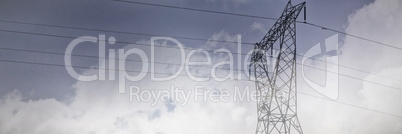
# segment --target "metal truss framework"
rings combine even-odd
[[[287,134],[291,132],[303,133],[300,123],[297,116],[297,96],[296,73],[296,19],[303,8],[305,9],[305,2],[292,6],[291,2],[289,1],[280,17],[269,31],[259,43],[256,43],[251,59],[250,70],[250,74],[254,75],[257,92],[257,113],[258,119],[256,131],[256,134],[266,134],[270,133]],[[278,52],[274,51],[276,50],[281,50]]]

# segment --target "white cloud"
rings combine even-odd
[[[299,95],[300,100],[299,113],[305,133],[350,133],[354,134],[381,133],[402,133],[401,127],[402,120],[401,118],[351,106],[344,105],[334,102],[314,99],[303,95]],[[338,101],[374,110],[401,116],[402,110],[401,103],[402,91],[374,84],[367,81],[371,81],[398,88],[402,87],[401,82],[386,78],[377,75],[358,72],[340,67],[340,73],[349,75],[353,77],[365,79],[362,81],[340,76],[340,99]],[[364,7],[349,17],[349,23],[345,31],[352,34],[393,45],[397,47],[402,47],[402,22],[402,14],[402,2],[397,0],[378,0],[373,3]],[[339,57],[340,64],[354,68],[397,79],[402,80],[402,65],[401,50],[390,48],[352,37],[346,36]],[[302,83],[298,86],[304,89],[310,88]],[[313,76],[318,74],[312,74]],[[312,93],[311,91],[306,91]]]
[[[349,25],[345,31],[349,33],[357,35],[373,40],[385,43],[397,47],[402,48],[402,28],[402,2],[399,0],[376,0],[375,2],[360,9],[356,13],[349,16]],[[347,36],[345,40],[345,44],[342,49],[344,58],[342,62],[347,65],[369,71],[378,72],[385,68],[398,67],[402,61],[400,50],[395,49],[352,37]]]
[[[224,103],[198,102],[190,101],[186,106],[180,106],[181,102],[173,102],[169,105],[163,102],[154,107],[149,103],[129,102],[129,94],[117,94],[117,82],[93,81],[95,82],[77,82],[74,86],[76,94],[68,104],[52,99],[45,99],[34,101],[22,101],[18,90],[10,93],[0,100],[0,133],[10,134],[29,133],[108,133],[128,133],[151,134],[162,133],[167,134],[176,133],[229,133],[233,134],[254,133],[256,122],[256,110],[254,102],[243,103],[231,102]],[[310,97],[303,95],[299,95],[298,115],[305,133],[351,133],[355,134],[378,133],[402,133],[402,119],[333,102]],[[401,2],[397,0],[377,1],[359,10],[349,18],[349,25],[346,30],[347,32],[401,47],[402,11]],[[347,37],[340,56],[340,64],[370,71],[402,80],[402,65],[400,51],[380,46],[353,38]],[[397,90],[345,78],[345,80],[341,80],[341,101],[401,116],[402,110],[401,104],[402,92]],[[173,80],[158,83],[150,81],[148,74],[142,82],[128,82],[127,85],[136,85],[148,90],[166,89],[172,84],[183,89],[193,89],[195,85],[203,85],[211,89],[224,89],[233,90],[233,85],[255,85],[236,81],[214,82],[195,82],[185,77],[179,77]],[[346,70],[341,70],[341,73],[352,74],[369,81],[375,81],[398,88],[402,87],[401,82],[388,80],[374,75],[360,74]],[[163,53],[164,57],[156,58],[166,62],[175,62],[173,57],[177,57],[178,53],[169,52],[165,49],[159,49],[156,53]],[[222,39],[230,41],[236,41],[237,37],[223,31],[213,35],[212,39]],[[309,87],[304,85],[299,76],[299,90],[306,91]],[[157,66],[157,72],[174,67],[164,66]],[[254,23],[253,27],[257,30],[263,30],[261,24]],[[209,43],[208,48],[216,48],[217,44]],[[352,100],[345,97],[354,97]]]
[[[400,107],[402,101],[399,99],[402,98],[402,91],[400,90],[389,88],[385,88],[382,86],[376,85],[369,83],[364,83],[361,91],[360,89],[360,94],[363,98],[363,106],[374,110],[381,111],[395,115],[400,116],[400,113],[402,113],[402,107]],[[380,114],[369,111],[362,113],[358,116],[359,122],[354,128],[352,132],[355,133],[402,133],[402,129],[400,129],[400,124],[402,124],[402,119],[397,117]],[[364,79],[367,80],[372,80],[394,87],[402,87],[402,83],[399,81],[395,81],[385,80],[374,75],[370,75]],[[400,68],[387,69],[379,73],[385,75],[396,73],[402,74],[402,67],[398,67]],[[398,76],[400,80],[402,77]]]
[[[258,22],[254,22],[251,26],[251,30],[256,31],[258,31],[264,34],[266,34],[268,31],[262,23]]]
[[[180,133],[246,133],[254,130],[255,124],[255,109],[247,103],[243,104],[238,104],[230,102],[198,102],[190,101],[186,106],[180,106],[181,102],[172,102],[174,106],[173,110],[168,108],[162,101],[155,107],[151,106],[152,101],[148,103],[144,102],[129,102],[128,94],[117,94],[117,84],[113,82],[96,81],[94,82],[79,82],[74,86],[76,89],[76,95],[71,103],[67,104],[51,99],[47,99],[25,102],[21,100],[21,95],[16,91],[9,94],[4,98],[0,100],[0,119],[3,121],[0,124],[0,133],[10,134],[31,133],[91,133]],[[178,78],[174,80],[166,82],[152,82],[148,80],[137,82],[131,82],[130,85],[136,85],[144,89],[156,90],[157,89],[166,89],[172,84],[181,88],[188,89],[194,88],[194,85],[204,85],[208,88],[226,88],[231,91],[236,82],[225,82],[228,83],[217,87],[212,84],[195,82],[186,78]]]
[[[207,50],[223,48],[225,48],[230,50],[236,48],[237,42],[239,42],[239,39],[241,39],[241,35],[232,35],[227,32],[223,30],[219,31],[221,32],[215,33],[213,34],[208,41],[205,46],[200,47]],[[218,41],[226,41],[224,42],[216,42]],[[234,42],[236,43],[233,43]]]
[[[171,133],[180,134],[195,133],[193,134],[214,133],[228,133],[239,134],[253,132],[255,128],[255,116],[256,114],[253,102],[236,103],[234,102],[203,102],[199,98],[199,102],[195,102],[193,93],[189,102],[185,105],[181,106],[184,102],[172,101],[174,102],[159,102],[156,106],[152,106],[153,101],[145,102],[130,102],[129,93],[123,94],[118,94],[118,85],[117,81],[93,81],[91,82],[77,82],[73,87],[75,90],[75,95],[68,104],[52,99],[44,99],[36,101],[21,101],[21,94],[17,91],[10,93],[0,100],[0,133],[9,134],[32,133],[32,134],[61,133],[129,133],[151,134],[162,133],[167,134]],[[235,81],[215,82],[217,81],[201,82],[197,82],[192,80],[187,77],[178,77],[172,80],[161,82],[155,82],[150,80],[150,76],[148,74],[143,80],[136,82],[127,82],[127,85],[134,85],[139,87],[144,90],[151,90],[156,91],[160,89],[169,89],[171,85],[177,87],[186,91],[193,90],[195,85],[203,85],[208,90],[221,90],[225,89],[233,92],[235,85],[243,86],[246,84]],[[180,57],[180,53],[173,53],[168,48],[156,49],[156,51],[159,60],[165,62],[178,62],[170,60]],[[211,39],[217,39],[234,40],[235,36],[231,36],[223,31],[214,35]],[[163,70],[176,67],[157,65],[156,72],[172,73],[172,69],[165,72]],[[128,69],[132,70],[139,65],[132,62],[126,62]],[[85,72],[83,74],[95,74],[97,70],[92,69]],[[216,55],[211,58],[226,59],[227,56]],[[202,74],[209,73],[209,70],[202,70],[194,74]],[[194,55],[195,59],[202,59],[200,56]]]

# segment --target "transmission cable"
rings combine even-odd
[[[237,16],[252,18],[255,18],[271,20],[278,20],[275,18],[265,17],[259,16],[242,14],[234,13],[223,12],[208,10],[203,9],[199,9],[183,7],[172,6],[157,4],[141,2],[126,0],[112,0],[114,1],[127,3],[144,5],[162,7],[175,9],[188,10],[192,11],[205,12],[219,14]],[[401,50],[402,50],[402,48],[392,45],[376,41],[362,37],[344,32],[338,31],[340,30],[335,30],[331,28],[326,27],[315,24],[302,21],[295,21],[298,23],[306,24],[312,26],[320,28],[324,30],[329,30],[338,33],[353,37],[364,40],[381,45],[396,49]]]
[[[5,32],[18,33],[23,34],[27,34],[45,36],[56,37],[65,38],[69,38],[73,39],[78,37],[60,35],[48,34],[38,33],[28,32],[18,31],[8,30],[4,30],[0,29],[0,31]],[[350,67],[343,65],[331,63],[328,64],[333,64],[342,67],[357,71],[382,77],[390,79],[397,81],[402,81],[391,77],[373,73],[366,71]],[[17,23],[26,24],[39,25],[43,26],[47,26],[47,24],[25,23],[27,22],[19,22]],[[156,45],[155,47],[159,47],[172,48],[177,49],[177,47],[169,46]],[[135,43],[131,45],[149,46],[149,44],[139,43]],[[326,61],[313,57],[312,59],[325,63],[327,63]],[[122,42],[118,41],[115,43],[122,44],[132,44],[129,42]],[[1,48],[0,49],[9,50],[13,50],[17,51],[17,49],[11,48],[3,48],[5,47]],[[74,55],[72,56],[85,57],[89,57],[91,56],[83,55]],[[239,54],[244,56],[248,54],[234,52],[233,54]],[[211,53],[215,53],[215,50],[204,50]],[[189,47],[183,49],[190,50],[197,50],[194,48],[187,48]],[[102,31],[111,32],[113,31],[107,30],[101,30],[97,29],[95,30]],[[84,30],[87,28],[79,28],[73,27],[76,29],[80,29]],[[68,26],[56,26],[59,27],[68,28]],[[299,54],[295,54],[298,55],[296,56],[303,57],[303,55]],[[160,62],[160,64],[169,64],[171,63],[166,63]],[[11,23],[15,23],[12,21],[7,21],[7,22]],[[145,35],[155,35],[153,34],[142,34]],[[206,39],[196,39],[199,40],[208,40]],[[22,49],[18,49],[19,51],[23,51]],[[53,53],[51,52],[43,52],[46,53]],[[49,25],[55,27],[57,27],[54,25]],[[32,53],[32,50],[25,50],[27,51],[31,51]],[[181,37],[183,38],[187,38],[187,37]],[[189,39],[194,39],[192,38],[188,38]],[[217,40],[215,41],[219,41],[221,40]],[[277,49],[273,48],[276,50],[279,50]],[[126,32],[121,32],[124,33]],[[165,36],[167,35],[162,35]]]

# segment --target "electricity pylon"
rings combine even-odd
[[[259,43],[256,43],[252,54],[250,68],[250,74],[254,75],[257,93],[257,113],[258,119],[256,131],[256,134],[269,134],[267,133],[289,134],[290,132],[303,133],[300,123],[297,116],[297,101],[296,68],[296,19],[303,8],[305,14],[305,2],[293,6],[289,0],[281,16]]]

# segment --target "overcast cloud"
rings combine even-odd
[[[134,101],[130,102],[129,87],[124,95],[118,93],[118,80],[85,82],[74,80],[66,72],[64,67],[50,72],[57,72],[61,70],[64,74],[56,74],[52,77],[47,74],[41,74],[39,70],[22,73],[30,75],[25,79],[32,79],[36,76],[46,75],[39,80],[55,79],[58,75],[66,79],[64,84],[60,81],[43,82],[38,84],[17,82],[23,74],[9,74],[1,77],[2,88],[0,102],[0,133],[11,134],[91,133],[181,134],[203,134],[207,133],[216,134],[234,134],[255,133],[257,120],[256,109],[256,103],[252,101],[232,101],[226,102],[196,101],[192,95],[188,102],[174,100],[140,102]],[[335,101],[316,98],[302,94],[298,94],[298,114],[304,133],[321,134],[338,134],[342,133],[361,134],[402,134],[402,91],[396,88],[402,88],[402,59],[400,50],[380,45],[348,36],[339,35],[340,48],[338,52],[339,64],[374,73],[370,74],[355,71],[340,67],[339,72],[358,78],[383,84],[394,88],[386,87],[346,77],[339,76],[339,98]],[[402,48],[402,0],[377,0],[368,2],[360,2],[353,11],[344,16],[346,21],[334,26],[342,31]],[[147,32],[166,31],[174,35],[187,35],[191,37],[198,35],[213,40],[237,41],[240,34],[244,42],[257,42],[272,24],[255,20],[248,22],[239,21],[228,25],[247,24],[240,30],[223,26],[218,17],[209,17],[205,23],[200,22],[194,23],[203,19],[190,19],[188,23],[176,24],[171,20],[161,23],[151,22],[155,27]],[[252,92],[255,88],[253,82],[228,80],[223,82],[212,80],[201,82],[195,81],[186,76],[180,76],[172,80],[160,82],[151,81],[148,73],[142,81],[134,82],[127,81],[126,86],[134,85],[148,91],[160,91],[160,89],[169,89],[172,85],[187,92],[193,91],[196,86],[202,86],[209,90],[220,91],[228,90],[233,96],[235,85],[243,89],[248,86]],[[299,24],[298,41],[310,45],[301,47],[299,52],[303,53],[314,45],[335,34],[330,32],[317,36],[310,35],[314,30],[306,32],[307,27]],[[179,40],[184,46],[189,47],[212,50],[223,48],[236,52],[236,45],[217,43],[212,41],[202,42]],[[239,11],[257,1],[245,0],[228,1],[206,0],[207,5],[211,3],[218,5],[226,11],[234,10]],[[180,54],[178,50],[166,48],[159,48],[155,50],[157,62],[179,63]],[[298,91],[326,98],[309,87],[301,77],[301,67],[298,66]],[[82,74],[89,75],[98,73],[96,59],[84,61],[75,60],[76,64],[92,66],[92,69],[78,70]],[[130,36],[117,34],[106,34],[107,37],[115,36],[117,40],[127,40],[138,43],[150,43],[150,37],[134,38]],[[155,71],[163,73],[175,73],[180,67],[172,65],[157,65]],[[139,12],[131,12],[130,5],[123,5],[115,14],[120,13],[126,15],[138,13],[147,10],[140,7],[134,9]],[[135,48],[142,49],[149,57],[151,48],[145,46],[113,46],[108,48],[129,50]],[[95,26],[100,28],[112,25],[119,29],[124,29],[123,25],[133,21],[121,21],[111,23],[104,22]],[[211,53],[212,64],[230,59],[227,54]],[[203,68],[192,68],[191,72],[196,76],[205,76],[210,74],[210,70]],[[307,69],[308,77],[313,79],[321,78],[326,73]],[[29,66],[19,69],[11,68],[18,65],[1,63],[0,68],[4,70],[30,70]],[[140,26],[135,26],[128,28],[142,30],[152,27],[144,22],[138,22]],[[97,47],[89,46],[77,52],[97,55],[97,51],[86,52]],[[137,70],[143,64],[131,62],[127,62],[127,68]],[[198,53],[193,56],[190,60],[199,61],[204,61],[206,57]],[[62,58],[54,58],[50,57],[37,61],[52,61],[63,64]],[[22,56],[17,58],[32,61],[43,55],[35,55],[30,58]],[[198,33],[191,32],[189,27],[195,27],[203,24],[208,26],[200,26]],[[45,50],[60,50],[64,52],[65,46],[52,48],[47,46]],[[270,4],[281,5],[277,12],[281,11],[285,2],[277,1]],[[175,1],[185,6],[195,6],[191,2]],[[78,33],[78,35],[96,36],[101,33]],[[68,44],[71,40],[62,41],[54,40],[53,43]],[[223,76],[231,72],[219,70],[218,76]],[[243,47],[242,53],[248,52],[253,47]],[[172,45],[171,42],[158,42],[157,45]],[[183,25],[182,29],[170,30],[178,25]],[[73,30],[61,33],[77,35]],[[312,2],[308,9],[318,7]],[[43,87],[34,85],[49,85],[44,89],[36,89]],[[46,95],[33,96],[43,92],[49,93]],[[333,25],[331,21],[327,23],[321,21],[325,25]],[[153,14],[160,11],[150,11],[145,13]],[[152,21],[162,21],[162,16]],[[319,68],[327,65],[313,64]],[[16,44],[23,41],[7,41]],[[82,21],[75,25],[86,25]],[[166,28],[156,24],[167,24]],[[188,17],[198,18],[200,14]],[[91,24],[96,20],[86,20]],[[50,33],[59,31],[48,29]],[[138,56],[131,56],[132,59],[138,59]],[[385,78],[377,75],[387,76],[391,78]],[[13,25],[8,28],[19,28]],[[344,105],[344,102],[355,106]],[[184,70],[182,75],[188,75]],[[213,26],[214,19],[217,26]],[[27,36],[31,41],[33,37]],[[237,61],[233,66],[237,67]],[[151,18],[140,18],[147,20]],[[22,25],[20,29],[25,30]],[[221,26],[226,28],[215,28]],[[8,54],[4,51],[2,55]],[[353,107],[359,106],[364,108]]]

